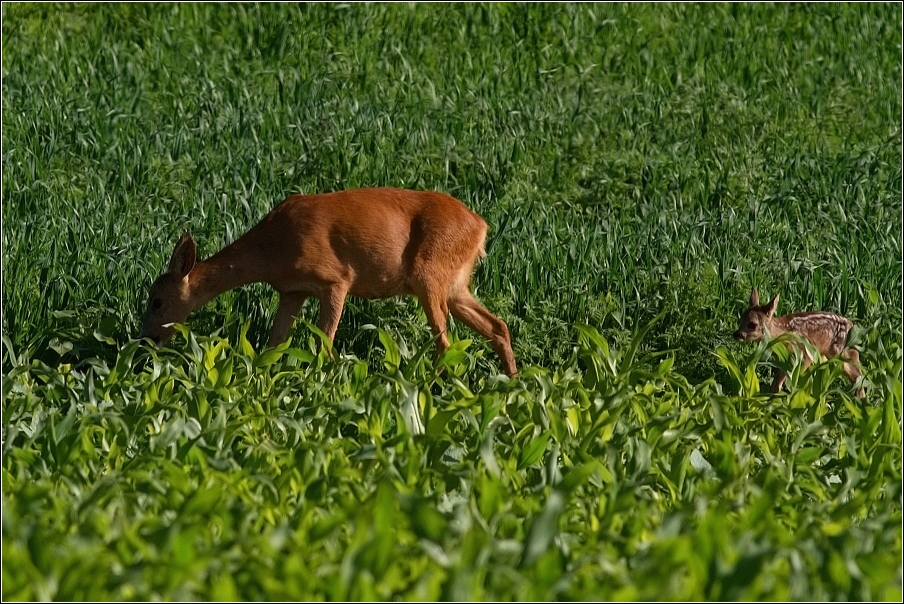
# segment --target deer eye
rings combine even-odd
[[[151,302],[151,306],[153,310],[159,310],[161,307],[163,303],[162,299],[158,298],[156,298]]]
[[[749,328],[747,329],[756,329],[757,325],[755,322],[749,322],[747,327]]]

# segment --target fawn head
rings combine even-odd
[[[196,263],[196,244],[190,233],[185,233],[176,245],[170,260],[168,269],[155,280],[149,290],[146,310],[139,338],[150,338],[158,346],[168,341],[175,331],[171,324],[185,322],[192,309],[188,275]]]
[[[756,288],[753,288],[750,297],[749,308],[740,316],[738,329],[733,335],[736,340],[741,341],[759,341],[763,339],[765,335],[764,328],[769,320],[773,317],[776,309],[779,296],[777,295],[768,303],[764,306],[760,306],[758,293]]]

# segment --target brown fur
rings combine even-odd
[[[804,338],[816,347],[821,355],[827,357],[842,356],[846,361],[843,365],[844,374],[854,383],[861,375],[858,350],[851,348],[845,349],[847,336],[852,326],[851,320],[839,315],[823,311],[811,312],[800,312],[778,317],[774,316],[778,301],[778,294],[766,305],[761,306],[756,288],[751,291],[749,307],[740,317],[738,330],[733,334],[735,339],[742,341],[759,341],[768,335],[772,339],[790,331]],[[772,391],[779,392],[786,376],[784,371],[777,369]],[[805,368],[812,361],[803,349]],[[785,343],[788,349],[793,350],[791,343]],[[863,390],[859,389],[857,395],[864,396]]]
[[[299,310],[309,296],[320,300],[319,328],[333,341],[347,294],[368,298],[384,298],[407,293],[420,299],[432,331],[437,337],[437,357],[449,346],[446,330],[448,313],[490,340],[508,376],[517,375],[508,326],[474,299],[469,287],[472,270],[483,249],[487,226],[484,220],[453,197],[440,193],[385,188],[372,188],[313,195],[293,195],[284,200],[244,235],[207,260],[196,262],[196,244],[187,232],[174,248],[168,269],[151,286],[140,337],[149,337],[160,345],[171,337],[174,330],[166,324],[184,322],[190,313],[223,292],[250,282],[268,282],[281,296],[269,341],[271,347],[285,340]]]

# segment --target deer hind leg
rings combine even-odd
[[[862,374],[859,357],[859,353],[856,349],[850,348],[845,351],[841,354],[842,358],[849,360],[843,363],[843,370],[846,376],[854,383],[862,376]],[[857,397],[864,397],[865,395],[863,388],[857,390]]]
[[[429,325],[433,334],[436,339],[436,348],[434,358],[435,362],[449,346],[449,342],[447,334],[447,318],[449,311],[448,304],[445,298],[445,294],[439,292],[434,289],[427,290],[429,291],[418,292],[417,296],[424,310]]]
[[[285,292],[280,294],[279,305],[270,334],[268,346],[272,347],[276,346],[286,340],[288,333],[294,322],[295,318],[308,296],[300,292]]]
[[[506,323],[491,313],[477,301],[467,288],[456,292],[449,302],[449,307],[453,316],[478,333],[489,339],[494,349],[500,358],[505,372],[511,377],[517,376],[517,369],[511,344],[510,333]]]

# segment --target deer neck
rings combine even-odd
[[[780,317],[774,317],[767,319],[765,324],[771,338],[774,338],[790,331],[787,317],[784,316]]]
[[[194,301],[194,307],[199,308],[222,293],[240,286],[256,282],[264,281],[261,267],[265,265],[255,252],[257,246],[242,244],[241,239],[234,242],[210,258],[197,263],[189,275],[191,286],[191,295]]]

